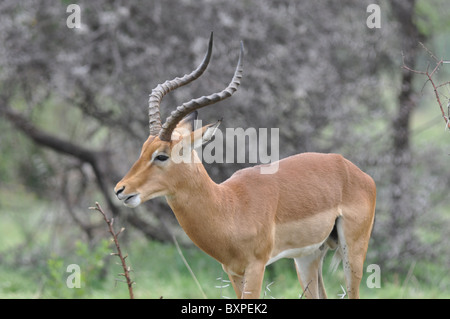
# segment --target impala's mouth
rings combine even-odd
[[[138,195],[131,195],[127,197],[124,201],[124,203],[127,203],[135,197]]]
[[[133,208],[138,206],[141,203],[140,194],[134,194],[126,196],[123,202],[125,206]]]

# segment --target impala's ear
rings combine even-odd
[[[183,135],[181,141],[175,144],[172,149],[171,156],[173,161],[177,163],[182,162],[188,163],[192,160],[191,156],[191,152],[195,149],[210,141],[214,135],[217,129],[221,122],[221,119],[215,123],[204,126],[186,135]]]
[[[190,145],[188,146],[192,149],[190,150],[197,148],[210,141],[213,137],[218,127],[221,123],[221,119],[215,123],[204,126],[192,132],[189,136],[185,136],[184,139],[185,145]]]
[[[197,111],[193,111],[183,118],[177,125],[176,129],[180,129],[180,131],[185,132],[186,130],[193,131],[195,127],[195,121],[196,121],[198,116],[198,112]]]
[[[201,142],[201,145],[205,144],[210,141],[215,134],[217,130],[217,129],[221,123],[222,120],[219,120],[215,123],[207,125],[201,129],[205,129],[203,131]]]

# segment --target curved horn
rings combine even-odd
[[[188,114],[202,107],[216,103],[229,97],[235,92],[240,84],[240,79],[242,78],[243,68],[243,61],[244,51],[243,42],[241,41],[239,58],[235,72],[231,82],[225,89],[220,92],[194,99],[179,106],[173,111],[164,124],[159,134],[159,138],[164,141],[170,141],[172,133],[178,123]]]
[[[150,135],[159,135],[161,128],[160,104],[163,97],[168,93],[195,80],[203,74],[207,67],[211,58],[213,41],[213,32],[211,32],[207,53],[206,53],[204,58],[200,65],[193,71],[189,74],[187,74],[180,78],[178,77],[172,80],[157,85],[152,91],[149,97],[149,109],[148,111],[149,117]]]

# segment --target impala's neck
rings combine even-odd
[[[224,189],[224,187],[215,183],[209,176],[201,162],[196,164],[189,164],[189,169],[183,171],[178,178],[177,189],[174,194],[166,197],[168,203],[172,209],[179,223],[186,233],[195,244],[209,254],[220,261],[222,258],[216,254],[223,250],[217,248],[222,241],[229,230],[224,229],[227,224],[222,221],[226,218],[233,205],[225,205],[223,204],[233,202],[232,195]]]

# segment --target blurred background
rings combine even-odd
[[[376,219],[366,263],[380,265],[382,287],[370,289],[365,281],[371,273],[367,271],[361,285],[363,298],[450,298],[450,250],[447,238],[450,228],[450,206],[448,202],[450,149],[449,136],[431,86],[426,77],[402,69],[403,63],[420,71],[432,70],[436,64],[421,42],[439,58],[450,59],[450,7],[445,0],[389,1],[210,0],[94,1],[76,1],[80,8],[80,28],[67,28],[68,6],[74,1],[25,1],[3,0],[0,5],[0,202],[0,298],[127,298],[127,286],[115,280],[121,270],[109,253],[113,248],[101,216],[87,208],[99,202],[110,216],[114,216],[116,228],[125,227],[126,231],[121,235],[122,249],[128,252],[137,298],[234,297],[220,265],[193,245],[180,228],[164,199],[155,199],[135,209],[126,208],[114,197],[113,188],[138,157],[142,144],[148,136],[147,97],[157,84],[192,71],[203,58],[210,32],[214,31],[214,47],[212,60],[205,74],[198,80],[165,96],[161,109],[163,119],[178,105],[193,98],[221,90],[231,79],[238,56],[240,39],[245,43],[244,76],[239,89],[233,97],[199,112],[199,117],[206,124],[223,118],[222,128],[279,128],[279,158],[306,151],[341,153],[373,177],[378,189]],[[266,270],[264,297],[297,298],[301,293],[292,261],[280,261]],[[222,182],[238,169],[254,164],[204,164],[214,181]],[[333,276],[326,274],[325,283],[329,297],[335,298],[345,284],[342,271]],[[82,275],[81,289],[66,287],[67,265],[80,264]],[[371,14],[366,8],[374,2],[381,8],[380,28],[369,28],[365,22]],[[204,291],[196,286],[173,243],[174,234]],[[444,63],[434,77],[437,84],[450,80],[450,68]],[[445,85],[440,88],[441,98],[446,109],[450,91]],[[328,259],[323,268],[327,274]]]

